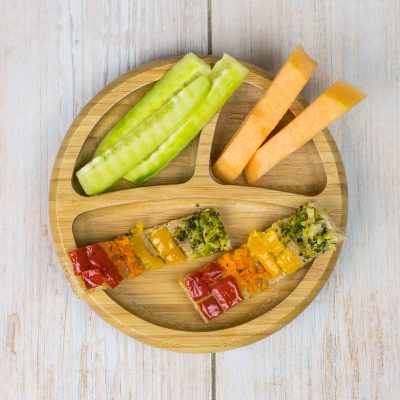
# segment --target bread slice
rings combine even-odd
[[[62,260],[61,265],[63,269],[64,273],[66,277],[70,283],[73,291],[75,295],[79,298],[81,298],[86,295],[89,291],[86,286],[82,277],[75,275],[73,268],[72,262],[69,256],[67,254]],[[107,287],[104,282],[103,285],[95,288],[90,289],[90,292],[99,290],[103,290]]]
[[[339,231],[329,214],[320,206],[316,203],[310,202],[301,206],[297,209],[295,214],[281,220],[275,222],[272,227],[276,232],[279,238],[284,241],[285,245],[297,254],[300,259],[306,264],[325,252],[329,249],[334,249],[336,245],[346,239],[345,235]],[[302,222],[301,235],[299,235],[300,231],[299,228],[298,233],[290,232],[290,226],[294,225],[296,221],[295,219],[299,212],[299,210],[318,215],[318,219],[313,221],[312,218],[300,220],[296,222]],[[315,248],[313,248],[312,240],[323,232],[325,236],[320,244],[315,244]],[[320,232],[312,232],[315,227],[319,228]]]

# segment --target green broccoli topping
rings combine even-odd
[[[282,240],[286,243],[292,242],[299,250],[302,257],[306,260],[308,260],[335,246],[338,240],[337,234],[328,228],[326,218],[320,213],[318,209],[308,204],[300,206],[296,211],[295,214],[285,221],[281,221],[280,225],[282,236]]]
[[[182,242],[188,240],[195,256],[200,257],[205,257],[221,251],[227,251],[231,249],[224,227],[219,217],[219,213],[214,209],[208,209],[201,212],[194,214],[185,220],[183,226],[175,229],[174,236],[178,241]]]

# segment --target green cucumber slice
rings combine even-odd
[[[181,123],[204,99],[209,91],[211,86],[207,77],[200,76],[179,92],[166,103],[158,109],[149,117],[140,124],[134,128],[120,140],[102,154],[93,159],[76,173],[79,181],[86,194],[90,195],[99,194],[109,187],[152,152],[174,132]]]
[[[196,78],[202,75],[207,76],[211,69],[209,65],[192,53],[188,53],[173,66],[153,87],[107,134],[100,143],[94,155],[96,157],[112,146],[133,128],[150,115],[183,88]]]
[[[143,183],[155,175],[167,166],[198,134],[201,130],[215,114],[225,103],[246,77],[249,71],[241,64],[229,55],[225,54],[215,65],[211,71],[212,83],[211,89],[207,96],[198,109],[194,110],[191,114],[168,139],[164,142],[152,153],[144,160],[138,164],[125,175],[123,178],[135,184]]]

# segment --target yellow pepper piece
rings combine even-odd
[[[266,270],[268,272],[274,277],[276,277],[280,275],[281,274],[281,270],[280,269],[276,263],[274,258],[271,254],[266,251],[265,253],[257,254],[255,256],[257,259],[263,266]]]
[[[141,222],[138,222],[134,228],[131,228],[131,234],[134,235],[140,235],[144,230],[144,224]]]
[[[135,254],[140,260],[143,265],[152,269],[156,269],[162,267],[164,264],[163,260],[160,257],[152,255],[146,246],[141,236],[142,235],[135,235],[130,238],[130,240],[133,250]]]
[[[291,274],[293,273],[301,267],[303,266],[303,262],[300,259],[291,249],[287,248],[286,248],[281,255],[277,257],[276,261],[280,268],[287,274]]]
[[[177,263],[185,261],[186,257],[179,247],[177,245],[167,228],[162,227],[155,231],[150,234],[149,238],[155,248],[160,255],[162,257],[169,263]]]
[[[268,230],[263,233],[263,237],[266,243],[267,250],[275,257],[276,257],[284,251],[285,247],[283,243],[280,240],[276,232],[271,228],[268,229]]]
[[[273,277],[277,277],[281,274],[281,270],[276,263],[274,257],[268,252],[267,248],[268,246],[266,241],[262,232],[252,231],[249,236],[247,244],[251,254],[256,258],[258,262],[262,264],[265,270],[270,273]]]
[[[252,230],[249,235],[247,245],[251,253],[254,254],[262,253],[266,251],[266,247],[264,241],[262,240],[261,233],[254,230]]]

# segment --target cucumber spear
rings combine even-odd
[[[90,195],[99,194],[108,188],[151,153],[172,134],[189,114],[203,101],[210,89],[210,82],[206,77],[200,76],[184,88],[146,119],[139,124],[103,153],[93,159],[76,173],[79,181],[86,194]]]
[[[100,143],[94,155],[95,157],[101,154],[113,145],[132,129],[150,115],[172,97],[196,78],[202,75],[207,76],[210,72],[210,66],[193,53],[188,53],[173,66],[146,94],[107,134]]]
[[[198,134],[201,130],[215,114],[225,103],[233,93],[240,85],[248,74],[248,69],[241,64],[229,55],[225,54],[214,66],[211,72],[210,78],[212,82],[211,89],[207,96],[198,108],[192,111],[190,115],[178,128],[175,132],[152,153],[148,157],[138,164],[125,175],[123,178],[135,184],[143,183],[155,175],[167,166]]]

